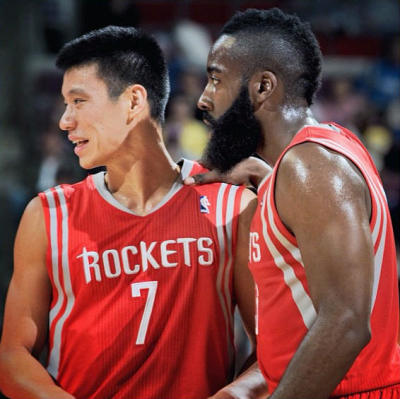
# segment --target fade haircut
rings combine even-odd
[[[65,44],[57,55],[56,66],[65,71],[73,67],[94,64],[98,66],[98,77],[104,80],[107,86],[108,92],[111,99],[117,99],[122,92],[131,84],[140,84],[146,89],[150,108],[151,117],[161,123],[164,122],[165,109],[169,94],[169,85],[168,72],[165,59],[161,49],[155,40],[151,36],[140,30],[132,27],[125,27],[110,26],[92,31]]]
[[[287,100],[302,98],[306,99],[308,105],[312,104],[314,96],[320,86],[322,57],[318,43],[308,23],[301,21],[297,16],[286,14],[276,7],[268,10],[247,9],[243,12],[237,12],[222,28],[221,34],[233,36],[238,40],[232,49],[241,60],[243,67],[243,79],[248,80],[256,71],[268,70],[275,73],[284,83]]]

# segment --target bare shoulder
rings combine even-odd
[[[370,214],[370,198],[367,185],[359,169],[347,158],[341,154],[315,143],[306,142],[293,147],[284,155],[278,168],[275,191],[276,195],[276,203],[279,214],[285,219],[285,214],[297,214],[297,218],[308,217],[319,210],[326,213],[345,206],[350,203],[365,207],[366,213]]]
[[[23,218],[34,219],[38,221],[43,219],[43,211],[42,202],[39,196],[35,196],[27,205],[24,211]]]
[[[244,189],[242,194],[240,206],[240,224],[244,225],[246,229],[250,229],[250,224],[256,209],[257,205],[257,197],[255,193],[248,189]]]
[[[32,256],[31,260],[34,260],[38,257],[43,257],[47,248],[47,239],[45,223],[41,199],[37,196],[30,201],[26,207],[20,222],[17,233],[14,250],[15,262],[15,267],[18,267],[20,258],[24,260],[24,267],[32,262],[27,262]]]
[[[24,347],[35,353],[39,353],[45,342],[47,328],[48,312],[51,294],[51,286],[46,265],[47,237],[40,197],[35,197],[26,207],[18,228],[14,248],[14,269],[7,296],[5,311],[2,343],[3,347]]]
[[[251,207],[255,207],[257,203],[257,196],[254,192],[247,188],[243,190],[243,191],[241,199],[241,210],[243,210],[250,206]]]
[[[363,186],[365,182],[359,170],[348,158],[341,154],[316,143],[306,142],[293,147],[285,154],[279,167],[279,174],[283,177],[287,173],[301,180],[302,181],[307,178],[311,179],[315,177],[324,177],[329,180],[333,176],[338,176],[349,179],[349,183]]]

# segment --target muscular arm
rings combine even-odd
[[[245,190],[242,197],[241,206],[241,213],[239,218],[237,244],[235,256],[234,273],[234,293],[246,332],[249,337],[253,350],[246,363],[247,369],[241,374],[230,384],[222,389],[211,398],[215,399],[248,399],[265,398],[267,395],[267,386],[256,361],[256,357],[255,320],[255,292],[253,279],[248,268],[249,250],[249,237],[250,225],[257,203],[256,196],[248,190]]]
[[[357,356],[370,339],[369,323],[373,275],[373,246],[369,227],[370,207],[370,195],[363,177],[351,162],[338,154],[312,143],[305,143],[290,150],[283,159],[278,171],[275,191],[277,210],[284,223],[295,235],[301,252],[311,297],[317,313],[316,320],[304,338],[286,370],[281,382],[272,395],[272,399],[320,399],[327,398],[343,378]]]
[[[48,316],[51,292],[50,282],[46,270],[45,261],[47,242],[43,215],[39,198],[37,196],[27,207],[21,220],[16,238],[14,250],[14,270],[7,296],[2,337],[0,344],[0,389],[8,397],[12,399],[73,399],[73,396],[67,393],[57,386],[45,369],[36,358],[40,353],[45,343],[47,334]]]

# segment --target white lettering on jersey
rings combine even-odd
[[[87,251],[86,247],[83,247],[82,253],[76,257],[78,258],[82,257],[83,259],[83,265],[86,283],[90,283],[92,278],[91,274],[91,270],[94,270],[95,277],[96,281],[101,281],[100,267],[98,263],[99,259],[99,254],[95,251]],[[91,256],[92,260],[89,260]]]
[[[119,276],[121,273],[121,269],[118,251],[114,249],[110,249],[103,252],[102,257],[106,277],[110,278],[114,278]],[[112,260],[111,265],[109,259],[109,255],[111,255]],[[114,271],[111,270],[112,266],[114,269]]]
[[[250,236],[249,245],[250,245],[249,252],[249,260],[253,262],[260,262],[261,258],[261,252],[259,242],[259,234],[256,232],[250,232]]]
[[[198,259],[199,263],[200,264],[204,266],[208,266],[212,264],[213,260],[213,253],[210,247],[212,245],[212,241],[211,238],[207,237],[203,237],[199,238],[197,243],[198,245],[198,250],[200,253],[204,253],[208,255],[200,255]],[[208,246],[203,246],[206,245]]]
[[[135,264],[133,269],[131,269],[130,262],[128,256],[128,250],[132,255],[136,255],[138,252],[137,248],[134,246],[127,246],[123,248],[122,247],[121,254],[124,273],[128,274],[134,274],[138,273],[140,269],[140,265],[136,264]]]
[[[179,238],[177,239],[177,243],[181,243],[183,244],[184,258],[184,264],[187,266],[191,266],[190,249],[190,244],[191,242],[195,242],[197,240],[194,238],[189,238],[191,237],[187,238]]]
[[[155,246],[157,242],[152,242],[148,248],[145,246],[147,246],[146,242],[142,241],[140,243],[141,254],[142,264],[143,271],[146,271],[148,267],[148,262],[156,269],[160,269],[160,266],[155,260],[151,253]]]
[[[127,275],[137,274],[141,271],[145,272],[150,266],[156,270],[162,268],[172,268],[177,267],[180,263],[185,265],[190,268],[193,263],[203,266],[209,266],[214,264],[215,260],[215,250],[213,240],[209,237],[201,237],[197,238],[189,237],[185,237],[174,240],[156,241],[149,243],[141,241],[138,246],[132,245],[126,246],[121,249],[107,249],[100,253],[96,251],[89,251],[83,246],[82,251],[77,257],[78,259],[82,258],[82,264],[86,282],[87,284],[95,280],[99,282],[104,278],[114,278],[119,277],[123,273]]]
[[[161,262],[163,266],[168,267],[174,267],[179,263],[175,262],[172,263],[168,261],[168,255],[177,253],[176,252],[176,250],[168,250],[167,247],[168,244],[174,244],[177,242],[174,240],[166,240],[161,243]]]

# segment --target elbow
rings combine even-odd
[[[371,335],[370,320],[369,314],[356,314],[350,311],[351,312],[345,312],[341,321],[342,325],[344,328],[344,334],[343,334],[345,341],[347,341],[350,347],[352,347],[356,355],[369,343],[371,339]]]

